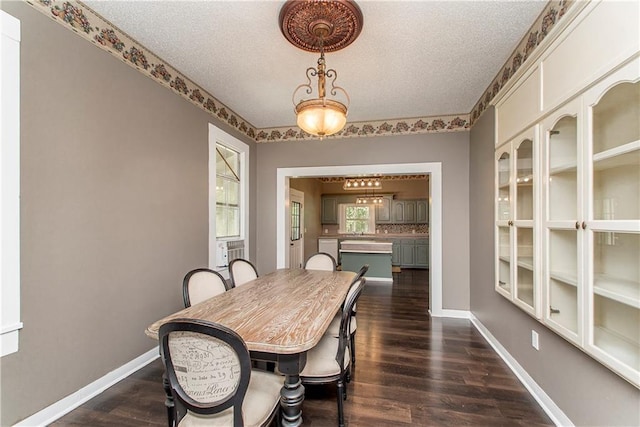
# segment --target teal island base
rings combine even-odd
[[[366,280],[392,283],[393,279],[392,272],[391,253],[378,253],[352,252],[341,250],[341,265],[343,271],[349,271],[358,272],[363,265],[368,264],[369,268],[365,276]]]

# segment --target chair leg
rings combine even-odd
[[[351,334],[350,335],[350,340],[351,360],[351,365],[355,367],[356,360],[355,341],[355,332]]]
[[[339,427],[344,427],[344,406],[343,402],[345,394],[345,388],[342,379],[340,379],[337,384],[337,388],[338,412],[338,423]]]

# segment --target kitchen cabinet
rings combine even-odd
[[[415,267],[425,268],[429,267],[429,239],[416,239],[415,244],[414,263]]]
[[[401,244],[400,240],[397,239],[392,241],[392,265],[396,266],[400,266],[401,264]]]
[[[407,223],[416,223],[416,201],[412,200],[408,200],[404,202],[404,222]]]
[[[394,200],[392,203],[392,222],[395,223],[403,223],[404,221],[405,214],[404,213],[404,205],[405,207],[404,201],[400,201]]]
[[[382,203],[376,206],[376,224],[387,224],[392,222],[391,210],[392,208],[392,196],[388,195],[389,196],[382,196]]]
[[[421,239],[399,239],[394,241],[394,245],[397,241],[399,265],[406,268],[429,268],[429,239],[419,238]]]
[[[539,297],[537,290],[537,271],[535,267],[534,224],[536,204],[537,176],[533,173],[537,160],[537,127],[533,127],[519,135],[496,151],[496,166],[495,177],[497,198],[495,207],[496,225],[496,282],[495,288],[498,292],[529,313],[538,317]]]
[[[322,208],[321,215],[321,223],[331,225],[338,225],[338,196],[321,196],[321,204]]]
[[[392,215],[391,222],[397,224],[407,223],[411,224],[428,223],[428,200],[393,200],[391,212]]]
[[[415,266],[415,245],[414,240],[401,240],[401,266],[406,267],[411,267]]]
[[[421,224],[428,224],[429,220],[428,204],[428,200],[416,200],[416,223]]]

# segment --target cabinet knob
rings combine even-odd
[[[560,312],[560,310],[558,309],[554,309],[554,308],[550,306],[549,308],[550,310],[550,314],[559,314]]]
[[[580,225],[579,221],[576,221],[575,226],[576,230],[579,230],[580,229]]]
[[[583,230],[587,228],[587,225],[585,221],[583,221],[581,225],[582,225],[582,228]]]
[[[513,220],[509,220],[508,223],[509,226],[513,226]]]

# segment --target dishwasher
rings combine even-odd
[[[323,252],[331,255],[335,260],[337,264],[339,264],[338,251],[338,238],[318,238],[318,252]]]

